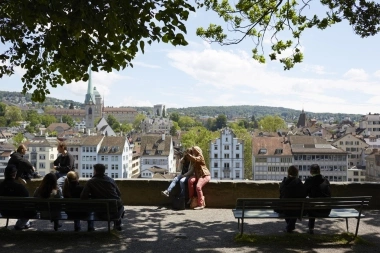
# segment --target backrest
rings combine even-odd
[[[47,211],[49,210],[49,206],[46,200],[45,199],[41,199],[30,197],[6,197],[2,196],[1,198],[0,196],[0,210],[18,210],[27,212],[28,211]]]
[[[353,197],[343,197],[321,198],[309,198],[305,199],[305,209],[339,209],[354,208],[356,209],[369,206],[369,201],[370,201],[372,197],[370,196],[357,196]]]
[[[257,198],[253,199],[249,198],[238,198],[236,202],[236,209],[258,209],[263,210],[268,209],[276,210],[274,209],[285,210],[298,210],[302,209],[304,201],[304,198],[281,199],[277,198]]]

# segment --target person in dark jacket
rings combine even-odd
[[[306,179],[304,185],[306,189],[307,195],[311,198],[327,198],[331,197],[330,183],[327,178],[324,178],[320,173],[320,168],[318,164],[313,164],[310,168],[311,177]],[[323,209],[321,210],[316,210],[308,212],[310,216],[314,216],[318,217],[319,216],[324,217],[329,215],[332,209]],[[314,230],[315,220],[314,218],[310,218],[308,224],[309,229],[307,233],[314,234]]]
[[[60,154],[57,158],[53,163],[54,167],[53,167],[56,171],[55,175],[56,175],[57,180],[58,184],[62,189],[67,174],[69,171],[73,171],[75,170],[74,165],[74,159],[72,155],[67,151],[67,147],[65,143],[63,142],[59,142],[61,143],[58,143],[57,149]]]
[[[80,198],[80,196],[82,192],[84,187],[79,184],[79,177],[77,173],[73,171],[67,172],[67,176],[65,180],[63,190],[63,194],[64,198]],[[74,220],[74,229],[76,232],[81,231],[81,224],[79,218],[78,220]],[[89,232],[94,231],[94,222],[92,221],[88,221],[88,230]],[[83,213],[78,212],[80,213],[67,212],[67,215],[72,216],[80,216],[85,214]]]
[[[15,153],[14,151],[10,156],[10,158],[8,162],[8,165],[15,165],[17,169],[16,180],[20,178],[29,182],[31,178],[41,178],[41,176],[36,172],[34,167],[28,160],[24,158],[25,153],[26,154],[27,150],[26,146],[24,144],[20,144]]]
[[[102,164],[94,164],[94,176],[89,180],[87,182],[81,194],[81,199],[116,199],[118,204],[118,213],[112,213],[111,216],[118,218],[114,223],[114,229],[121,231],[122,229],[122,219],[124,215],[124,207],[123,203],[121,199],[121,194],[119,189],[117,185],[113,179],[105,175],[105,166]],[[101,216],[105,214],[97,213]]]
[[[176,185],[179,181],[181,190],[180,194],[180,197],[184,197],[186,196],[186,192],[188,177],[184,177],[183,175],[187,173],[189,170],[190,165],[190,161],[187,157],[186,155],[187,153],[192,154],[192,150],[193,149],[189,148],[184,152],[183,156],[180,161],[180,166],[182,166],[181,174],[177,176],[173,179],[171,183],[167,189],[161,192],[161,194],[167,197],[169,197],[169,195],[172,190]]]
[[[4,180],[0,184],[0,196],[17,197],[29,197],[29,193],[25,186],[19,183],[15,180],[17,172],[18,171],[15,165],[11,164],[5,168],[4,173]],[[18,219],[14,227],[15,230],[20,230],[27,229],[31,227],[31,222],[30,224],[29,219],[37,214],[34,212],[26,212],[18,210],[7,210],[1,211],[0,209],[0,213],[5,217],[9,215],[23,216],[23,218]]]
[[[288,169],[288,176],[284,178],[282,182],[280,184],[280,198],[305,198],[306,196],[306,190],[302,182],[298,177],[298,169],[294,166],[290,166]],[[287,225],[286,226],[285,231],[289,233],[295,230],[296,218],[288,219],[289,218],[285,219]],[[287,215],[298,216],[300,215],[300,211],[297,211],[289,210],[283,212]]]

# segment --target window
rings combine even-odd
[[[217,145],[214,145],[214,150],[218,150],[218,149]]]
[[[51,160],[54,159],[54,154],[51,154],[50,157]]]
[[[45,151],[45,147],[40,147],[39,150],[41,151]]]
[[[265,163],[267,162],[267,158],[263,157],[258,157],[260,158],[256,158],[256,162],[260,162]]]
[[[218,154],[214,154],[214,158],[218,158]]]
[[[262,149],[259,150],[259,154],[266,154],[267,153],[267,149],[262,148]]]
[[[230,154],[224,154],[224,158],[230,158],[229,155]]]
[[[39,155],[39,159],[41,160],[45,160],[45,155]]]
[[[240,154],[236,154],[236,158],[240,158]]]
[[[85,152],[85,147],[82,147],[82,152]]]
[[[236,145],[236,150],[240,150],[240,146],[238,145]]]
[[[217,168],[218,167],[218,163],[214,163],[214,167]]]
[[[234,167],[239,168],[240,168],[240,163],[238,162],[236,162],[236,166]]]
[[[224,145],[224,150],[229,150],[229,145]]]
[[[360,174],[356,171],[354,171],[353,174],[354,176],[358,176]]]
[[[39,163],[39,168],[41,169],[45,168],[45,163]]]
[[[238,178],[236,179],[240,178],[240,171],[235,171],[235,178]]]
[[[218,178],[218,171],[214,171],[214,178]]]

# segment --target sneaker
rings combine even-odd
[[[204,209],[204,206],[198,206],[193,209],[195,210],[200,210]]]
[[[166,189],[165,191],[161,191],[161,194],[167,197],[169,197],[169,193]]]
[[[25,225],[22,227],[16,226],[15,224],[14,228],[15,230],[20,231],[25,229],[29,229],[32,225],[31,221],[29,224]]]

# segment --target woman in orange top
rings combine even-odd
[[[200,210],[204,208],[205,207],[204,196],[202,191],[202,187],[210,181],[211,177],[210,178],[210,173],[205,163],[201,148],[195,145],[192,149],[193,153],[192,155],[188,153],[187,156],[188,158],[191,162],[193,166],[194,176],[191,176],[188,181],[189,196],[191,200],[194,194],[194,185],[196,182],[196,188],[198,200],[198,206],[193,209],[196,210]],[[191,171],[189,171],[190,175]]]

